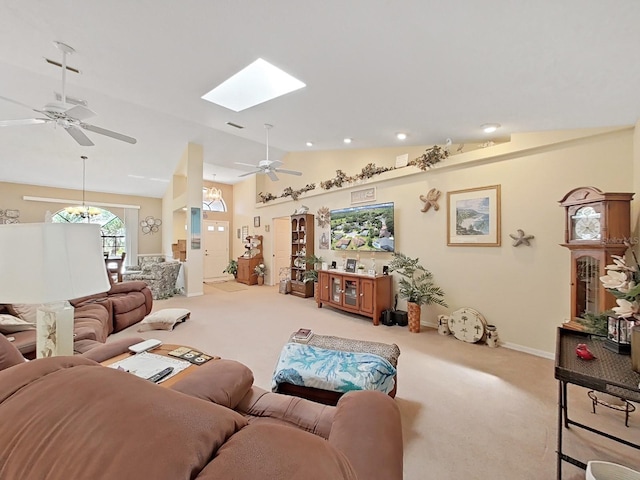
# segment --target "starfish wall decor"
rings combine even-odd
[[[525,233],[522,229],[517,229],[517,235],[513,234],[508,234],[514,241],[512,246],[517,247],[521,245],[530,246],[530,240],[536,237],[532,235],[525,235]]]
[[[424,195],[420,195],[420,200],[425,203],[425,204],[421,210],[421,212],[427,212],[432,206],[435,211],[439,210],[438,200],[441,194],[439,190],[433,188],[429,190],[426,196]]]

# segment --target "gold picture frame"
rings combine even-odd
[[[501,245],[501,185],[496,185],[447,192],[447,246],[470,246],[497,247]]]

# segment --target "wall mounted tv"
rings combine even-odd
[[[352,207],[334,210],[330,211],[331,246],[332,250],[365,251],[395,252],[394,221],[394,202],[385,203]]]

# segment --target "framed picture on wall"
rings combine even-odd
[[[447,197],[447,246],[501,246],[501,226],[500,185],[488,186],[448,192]]]
[[[254,216],[254,227],[260,227],[260,216]]]

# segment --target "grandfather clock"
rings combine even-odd
[[[614,297],[604,289],[598,277],[606,275],[605,266],[613,263],[611,255],[623,256],[628,247],[623,243],[630,240],[630,204],[634,193],[605,193],[594,187],[580,187],[569,192],[559,202],[565,209],[565,243],[561,245],[571,250],[571,320],[588,314],[599,314],[616,305]]]

